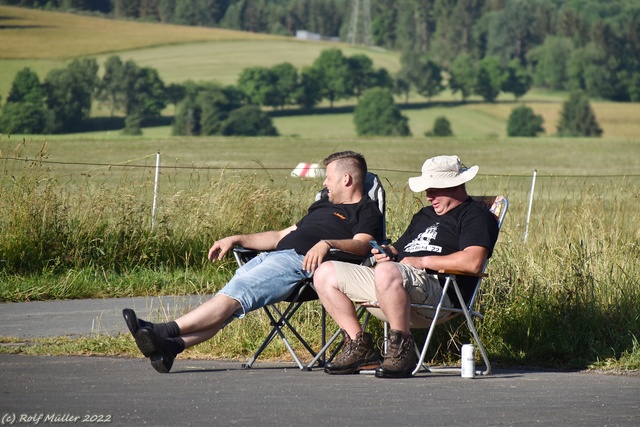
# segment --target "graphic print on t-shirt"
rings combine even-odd
[[[423,251],[428,252],[442,253],[442,246],[432,245],[431,241],[436,239],[438,231],[439,222],[428,227],[424,232],[419,234],[416,238],[407,244],[404,248],[404,252],[408,253],[421,252]]]

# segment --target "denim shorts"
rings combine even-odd
[[[241,303],[241,308],[233,314],[235,318],[242,318],[246,313],[283,300],[290,295],[299,281],[310,277],[310,273],[303,270],[302,265],[304,256],[297,253],[292,249],[261,253],[238,269],[232,279],[217,293],[225,295]]]

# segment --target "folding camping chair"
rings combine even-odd
[[[426,309],[435,310],[433,318],[438,319],[435,323],[430,319],[422,319],[422,322],[416,322],[413,316],[410,327],[414,329],[421,329],[430,328],[421,350],[416,344],[416,352],[419,357],[418,363],[412,374],[413,375],[423,369],[430,372],[460,372],[460,368],[430,368],[425,362],[426,354],[436,326],[449,321],[460,314],[465,314],[465,324],[471,333],[483,358],[485,365],[485,370],[476,372],[475,374],[490,375],[491,367],[488,357],[474,325],[474,318],[484,319],[483,315],[478,311],[474,307],[482,279],[487,276],[485,272],[488,263],[487,259],[480,274],[470,274],[453,271],[442,270],[437,273],[443,276],[445,280],[441,299],[437,305],[411,303],[412,309]],[[495,217],[500,230],[509,205],[507,198],[502,196],[474,196],[473,199],[485,206]],[[475,288],[466,301],[463,296],[456,278],[463,275],[477,277]],[[378,302],[362,303],[360,308],[365,308],[369,311],[364,317],[365,323],[370,315],[380,314]],[[443,299],[450,287],[454,288],[458,304],[452,302],[452,306],[443,305]],[[384,323],[385,349],[386,350],[388,324]],[[445,315],[440,318],[441,312]]]
[[[267,305],[263,309],[270,321],[272,328],[270,332],[251,358],[241,367],[246,368],[251,368],[253,364],[277,335],[282,339],[287,349],[301,370],[310,370],[315,363],[322,367],[324,363],[324,352],[316,353],[290,322],[291,319],[302,305],[306,302],[319,299],[313,287],[313,278],[300,281],[292,293],[284,300],[285,306],[283,311],[276,305]],[[377,175],[369,172],[365,180],[365,192],[377,205],[382,215],[383,236],[386,236],[385,205],[385,192]],[[305,365],[295,351],[285,333],[285,329],[288,329],[310,354],[313,359],[309,364]],[[361,263],[365,258],[334,249],[331,249],[328,259],[338,260],[355,263]],[[234,256],[239,266],[256,256],[258,252],[250,249],[238,247],[233,250]],[[326,313],[323,306],[321,317],[321,328],[323,349],[326,341]],[[316,201],[327,196],[327,189],[325,188],[316,194]]]

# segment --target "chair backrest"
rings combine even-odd
[[[509,205],[508,199],[503,196],[471,196],[472,199],[484,206],[492,213],[496,220],[498,225],[498,230],[500,230],[508,209]],[[473,306],[480,286],[479,285],[483,278],[479,278],[478,282],[467,305],[469,308]],[[487,258],[481,272],[484,273],[489,261]]]
[[[364,189],[369,198],[377,204],[378,208],[382,215],[383,221],[383,241],[386,241],[387,237],[386,232],[386,194],[384,189],[378,176],[372,172],[368,172],[365,179]],[[324,188],[316,194],[316,201],[324,197],[327,197],[327,189]]]
[[[508,199],[503,196],[471,196],[473,200],[483,205],[495,216],[498,223],[499,229],[501,226],[509,206]]]

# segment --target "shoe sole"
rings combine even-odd
[[[139,329],[139,325],[137,317],[133,310],[129,309],[124,309],[122,313],[126,324],[130,332],[134,337]]]
[[[407,372],[381,372],[377,370],[376,369],[375,376],[377,378],[407,378],[412,376],[411,374],[412,370]]]
[[[379,367],[382,364],[379,362],[377,363],[373,362],[372,363],[364,364],[356,368],[350,369],[334,370],[330,370],[326,368],[324,370],[325,373],[333,375],[340,375],[357,374],[361,372],[359,371],[366,370],[373,370]]]
[[[145,357],[150,359],[152,367],[159,373],[168,373],[172,366],[173,362],[167,358],[165,361],[165,356],[158,350],[159,346],[155,337],[150,329],[146,328],[140,328],[135,335],[135,340],[138,347]]]
[[[136,343],[139,349],[145,357],[151,357],[159,354],[157,347],[157,343],[155,338],[152,334],[150,330],[146,328],[140,328],[134,335]]]

